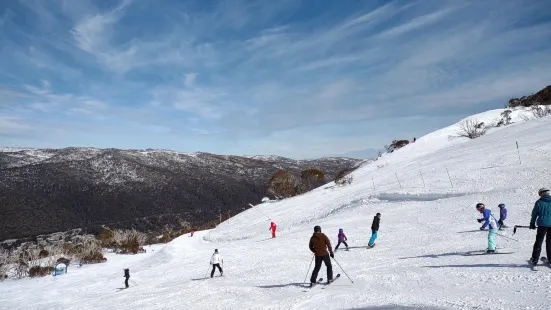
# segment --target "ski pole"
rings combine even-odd
[[[262,214],[270,220],[272,219],[269,217],[257,208],[254,208],[255,206],[249,203],[250,206],[254,209]]]
[[[134,284],[135,286],[139,286],[138,285],[134,280],[130,280],[130,282]]]
[[[312,259],[306,274],[305,278],[303,282],[306,283],[307,283],[306,281],[309,271],[314,260],[314,255],[312,255]]]
[[[350,278],[342,267],[334,257],[333,259],[337,264],[340,268],[342,270],[352,283],[354,283],[351,278]]]
[[[516,232],[517,228],[530,228],[529,226],[515,225],[514,227],[513,234],[513,236]]]
[[[204,277],[207,278],[208,272],[210,269],[210,265],[209,263],[209,268],[208,268],[206,273]]]
[[[519,242],[519,240],[515,239],[502,235],[498,233],[495,234],[497,235],[507,239],[512,240],[516,242]]]

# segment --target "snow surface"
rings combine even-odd
[[[480,231],[475,203],[482,202],[496,213],[498,203],[505,203],[509,212],[508,225],[526,225],[539,187],[550,187],[551,117],[494,129],[484,136],[474,140],[463,139],[447,140],[457,130],[457,124],[419,138],[416,142],[361,167],[353,173],[354,182],[341,188],[330,183],[307,194],[251,208],[223,223],[211,231],[196,232],[194,237],[182,236],[168,244],[147,247],[147,253],[133,256],[107,254],[108,263],[78,267],[70,266],[67,275],[34,279],[10,280],[0,283],[0,308],[5,309],[551,309],[551,269],[542,266],[536,273],[526,266],[535,236],[534,230],[520,229],[512,237],[512,228],[499,232],[505,236],[515,238],[518,242],[498,236],[498,248],[515,254],[469,256],[465,254],[487,249],[487,232]],[[312,257],[307,245],[315,225],[319,225],[335,245],[338,228],[344,228],[351,251],[337,250],[333,266],[335,273],[341,273],[341,278],[326,289],[318,287],[304,293],[303,282]],[[203,279],[209,267],[209,258],[216,247],[224,258],[224,277]],[[378,212],[383,214],[376,248],[366,250],[372,218]],[[123,270],[130,267],[132,288],[118,292],[124,281]],[[498,117],[501,109],[473,116],[481,121],[490,121]],[[270,217],[279,226],[277,239],[269,238]],[[516,145],[518,140],[522,161],[520,165]],[[327,278],[323,265],[319,277]],[[341,266],[354,282],[349,281]]]

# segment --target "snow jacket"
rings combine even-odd
[[[272,230],[275,231],[277,227],[275,223],[273,222],[271,222],[270,229],[268,230]]]
[[[495,218],[492,214],[492,213],[490,209],[485,209],[483,212],[483,217],[484,223],[482,227],[483,228],[485,228],[489,226],[489,229],[498,229],[499,227],[498,221]]]
[[[347,240],[347,238],[345,234],[343,233],[345,232],[339,232],[338,237],[338,242],[343,242]]]
[[[537,226],[542,227],[551,227],[551,198],[549,195],[545,195],[536,202],[531,215],[531,220],[530,224],[536,224],[537,219]]]
[[[375,216],[372,223],[371,229],[374,231],[378,231],[379,229],[380,220],[379,217]]]
[[[129,269],[124,269],[124,276],[125,278],[129,278],[130,277],[129,273]]]
[[[502,221],[506,221],[505,220],[507,217],[507,210],[504,205],[500,205],[500,219],[498,220]]]
[[[220,254],[218,253],[214,253],[211,258],[210,263],[213,264],[218,264],[223,263],[223,260]]]
[[[333,253],[332,247],[330,242],[326,235],[320,232],[315,232],[312,236],[309,243],[309,247],[311,251],[316,255],[314,256],[325,256],[329,253],[326,252],[328,248],[330,253]]]

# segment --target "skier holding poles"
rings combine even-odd
[[[487,226],[489,228],[488,241],[488,246],[487,253],[495,253],[496,247],[495,235],[499,228],[498,222],[492,214],[491,209],[486,209],[484,203],[477,203],[476,208],[482,215],[483,213],[483,218],[477,220],[479,223],[484,222],[480,229],[484,231]]]
[[[546,237],[546,250],[547,256],[545,260],[542,258],[547,265],[550,266],[549,261],[551,254],[551,198],[549,194],[551,192],[546,188],[541,188],[538,192],[540,199],[536,201],[531,214],[530,229],[537,229],[537,233],[535,243],[534,243],[532,256],[529,262],[534,266],[536,266],[540,256],[543,241]]]
[[[315,257],[315,265],[310,281],[310,287],[314,286],[317,282],[318,273],[321,268],[322,261],[326,264],[327,272],[328,284],[334,281],[333,276],[333,272],[330,257],[334,258],[334,255],[331,244],[327,236],[321,232],[321,226],[314,226],[314,233],[310,239],[309,245],[309,249],[314,253]]]

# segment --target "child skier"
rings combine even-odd
[[[380,221],[381,214],[379,213],[377,213],[373,220],[371,228],[372,232],[372,235],[369,241],[368,246],[369,247],[374,247],[375,245],[375,241],[378,235],[378,233]]]
[[[129,273],[129,269],[127,268],[124,269],[125,284],[125,288],[129,288],[129,286],[128,282],[130,277]]]
[[[482,215],[483,213],[483,218],[477,220],[479,223],[484,222],[483,226],[480,227],[480,230],[485,230],[486,226],[489,228],[488,241],[488,246],[487,253],[494,253],[496,249],[495,234],[497,233],[499,226],[498,222],[492,214],[491,209],[485,209],[485,205],[481,203],[476,204],[476,208]]]
[[[342,242],[346,247],[346,250],[348,250],[348,246],[346,242],[347,240],[347,238],[345,234],[344,233],[342,228],[339,229],[338,238],[338,244],[336,246],[334,251],[336,252]]]
[[[215,251],[211,258],[210,263],[213,267],[212,268],[211,274],[211,278],[213,278],[215,271],[215,270],[217,267],[220,273],[220,276],[223,276],[223,271],[220,264],[223,264],[223,260],[221,256],[218,252],[218,249],[215,249]]]
[[[277,228],[275,223],[273,222],[272,221],[269,229],[270,230],[272,231],[272,238],[275,238],[276,236],[276,228]]]
[[[507,217],[507,209],[506,209],[504,204],[502,203],[498,206],[500,209],[500,218],[498,222],[499,226],[499,230],[503,230],[501,229],[506,228],[508,227],[504,224],[504,222]]]

